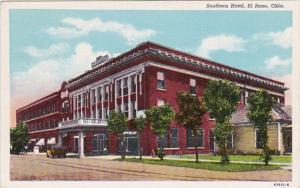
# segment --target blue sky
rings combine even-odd
[[[10,15],[10,65],[12,96],[17,101],[21,101],[16,106],[46,94],[60,87],[61,81],[75,76],[90,68],[90,64],[98,55],[108,53],[113,57],[134,47],[140,42],[150,40],[171,47],[211,59],[224,64],[283,81],[289,85],[291,72],[291,40],[292,13],[287,11],[154,11],[72,10],[11,10]]]

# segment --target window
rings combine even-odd
[[[257,150],[258,149],[262,149],[263,148],[263,144],[262,133],[260,131],[256,129],[255,131],[256,145]]]
[[[103,108],[104,114],[104,115],[103,119],[107,119],[108,117],[107,112],[107,108]]]
[[[117,86],[116,91],[117,89],[116,93],[117,91],[117,96],[121,96],[121,80],[118,80],[116,84]]]
[[[196,95],[197,94],[196,91],[196,80],[194,79],[190,79],[190,92],[192,95]]]
[[[109,90],[109,88],[107,84],[105,87],[105,98],[103,99],[108,100]]]
[[[165,89],[165,88],[164,73],[160,72],[157,72],[157,88],[160,89]]]
[[[137,76],[133,75],[131,77],[131,93],[137,92],[136,91],[136,77]]]
[[[99,119],[100,119],[104,118],[102,116],[102,108],[98,109],[98,115]]]
[[[123,111],[126,117],[128,117],[128,103],[124,103],[123,106]]]
[[[230,132],[232,133],[228,135],[227,140],[227,148],[229,149],[233,148],[233,132]]]
[[[157,145],[160,149],[160,147],[171,148],[177,148],[178,146],[178,129],[176,128],[171,128],[170,130],[166,132],[163,136],[159,137],[157,137]]]
[[[78,151],[79,140],[78,137],[74,137],[74,151]]]
[[[137,114],[136,110],[136,106],[135,108],[136,101],[131,101],[132,109],[131,107],[132,111],[132,117],[135,118],[136,116],[136,112]]]
[[[127,77],[123,79],[123,95],[128,95],[128,78]]]
[[[194,147],[194,135],[192,129],[187,129],[187,147]],[[203,133],[203,129],[199,129],[195,132],[197,132],[196,142],[196,146],[199,147],[203,147],[203,140],[204,136]]]
[[[81,95],[78,95],[78,106],[80,109],[81,105]]]
[[[96,94],[95,89],[92,89],[91,96],[92,100],[92,104],[95,104],[96,102]]]
[[[157,102],[157,106],[161,106],[165,104],[165,100],[163,99],[158,99]]]
[[[178,129],[176,128],[171,128],[170,138],[170,142],[169,147],[174,148],[178,147]]]
[[[102,98],[101,87],[98,87],[97,89],[97,93],[98,101],[102,101]]]

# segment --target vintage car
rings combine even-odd
[[[59,146],[49,146],[47,149],[47,150],[46,154],[48,158],[51,157],[51,158],[58,157],[66,157],[66,155],[67,149],[65,147]]]

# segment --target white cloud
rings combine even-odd
[[[95,60],[97,56],[107,54],[112,55],[106,51],[95,52],[90,44],[86,43],[79,43],[75,48],[73,54],[66,58],[49,59],[43,60],[34,65],[29,69],[21,72],[17,72],[12,75],[12,90],[13,100],[21,102],[30,100],[32,101],[39,97],[44,96],[50,93],[55,91],[59,88],[62,81],[67,80],[76,76],[83,73],[90,68],[90,64]]]
[[[272,79],[280,81],[284,83],[285,83],[285,87],[289,88],[288,89],[285,93],[285,105],[292,105],[292,74],[286,74],[286,75],[278,77],[273,77]]]
[[[68,44],[64,43],[60,43],[58,44],[53,44],[48,47],[49,48],[44,49],[40,49],[36,47],[32,46],[29,46],[25,48],[24,49],[25,52],[32,57],[39,58],[47,58],[47,57],[59,54],[62,54],[68,51],[70,47],[69,46]]]
[[[70,38],[77,37],[89,34],[91,32],[114,32],[120,35],[130,44],[135,44],[149,38],[155,34],[155,31],[151,29],[147,29],[137,30],[134,26],[127,24],[121,23],[114,21],[103,21],[99,18],[95,18],[90,20],[85,20],[78,18],[67,17],[62,20],[63,26],[55,27],[51,27],[45,30],[48,34],[64,38]]]
[[[227,35],[224,34],[220,35],[212,36],[202,39],[200,46],[198,47],[197,54],[207,58],[210,58],[210,53],[214,51],[218,51],[220,50],[228,52],[236,52],[243,51],[244,49],[244,45],[246,42],[247,41],[242,38],[234,35]]]
[[[254,39],[262,41],[268,41],[274,44],[275,45],[279,46],[283,48],[290,48],[292,45],[292,27],[287,27],[285,30],[276,32],[261,33],[254,35]]]
[[[286,59],[281,59],[281,58],[277,56],[275,56],[271,57],[272,58],[266,60],[265,62],[267,70],[268,69],[274,69],[276,67],[281,66],[281,67],[290,65],[291,64],[291,60],[290,58]]]

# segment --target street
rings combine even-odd
[[[47,158],[43,155],[11,155],[10,167],[11,171],[11,180],[80,180],[107,181],[130,181],[134,180],[138,181],[157,180],[179,180],[183,181],[216,180],[237,180],[274,181],[291,181],[291,171],[283,169],[279,170],[240,172],[224,172],[178,167],[164,166],[118,161],[114,161],[104,158],[88,157],[80,159],[74,158]]]

